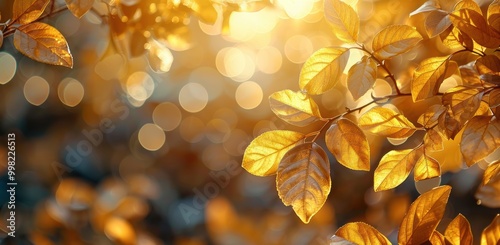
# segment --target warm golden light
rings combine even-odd
[[[205,126],[204,122],[200,119],[196,117],[192,116],[185,118],[181,123],[179,127],[179,131],[182,138],[186,141],[190,143],[196,143],[200,141],[204,138],[204,134]]]
[[[306,61],[313,52],[313,45],[311,41],[308,37],[301,35],[296,35],[291,37],[286,41],[284,49],[286,57],[292,62],[295,63],[300,64]]]
[[[263,98],[263,93],[262,89],[258,83],[251,81],[241,83],[238,87],[235,94],[235,98],[239,106],[247,110],[256,108],[261,102]]]
[[[208,95],[207,91],[204,86],[198,83],[188,83],[180,90],[179,95],[179,102],[183,109],[189,112],[194,113],[198,112],[204,109],[208,102]]]
[[[47,99],[49,95],[50,89],[50,87],[48,83],[44,78],[37,76],[33,76],[27,80],[24,86],[24,95],[27,101],[33,105],[38,106],[44,103]]]
[[[272,46],[268,46],[259,50],[256,56],[256,63],[259,70],[264,73],[268,74],[272,74],[278,72],[282,65],[282,55],[280,51],[276,48]]]
[[[81,83],[77,80],[73,78],[67,77],[69,78],[64,78],[61,82],[58,87],[58,96],[62,103],[70,107],[74,107],[78,105],[80,103],[84,96],[84,88]]]
[[[155,151],[159,149],[164,145],[166,137],[164,131],[158,125],[150,123],[143,125],[139,131],[138,135],[138,139],[141,145],[146,149],[150,151]]]
[[[135,100],[140,102],[145,100],[149,98],[152,94],[154,90],[155,86],[153,79],[148,73],[140,71],[133,73],[128,77],[126,84],[126,92]]]
[[[181,121],[182,117],[181,111],[179,109],[176,105],[170,102],[165,102],[156,106],[153,112],[152,118],[154,123],[159,126],[166,131],[171,131],[178,127]]]
[[[2,70],[0,73],[0,84],[5,84],[9,82],[13,78],[16,73],[17,66],[17,62],[13,56],[9,54],[4,52],[0,52],[0,66]]]

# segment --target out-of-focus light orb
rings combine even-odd
[[[180,109],[174,104],[169,102],[165,102],[156,106],[153,112],[152,118],[154,123],[159,126],[166,131],[171,131],[178,127],[182,119],[182,115]]]
[[[311,55],[313,52],[313,45],[311,41],[308,37],[301,35],[296,35],[289,38],[286,42],[284,48],[285,54],[288,59],[292,62],[298,64],[304,63]]]
[[[128,78],[126,84],[126,90],[127,94],[137,101],[143,102],[151,96],[154,91],[155,86],[153,78],[147,73],[142,71],[138,71],[131,74]]]
[[[383,79],[377,79],[374,84],[373,88],[374,96],[379,97],[383,97],[392,94],[392,89],[391,85],[385,80]]]
[[[166,137],[164,132],[162,128],[155,124],[149,123],[144,125],[143,125],[139,131],[138,135],[138,139],[141,145],[147,150],[151,151],[155,151],[159,149],[164,145]]]
[[[220,35],[222,31],[222,27],[223,15],[222,8],[220,5],[216,5],[214,6],[217,12],[217,18],[216,22],[212,25],[211,24],[207,24],[201,21],[202,20],[198,21],[200,28],[205,34],[213,36],[216,35]]]
[[[61,14],[57,19],[55,26],[66,38],[71,36],[78,32],[78,31],[80,27],[80,22],[78,18],[74,18],[73,13],[72,15],[69,11]]]
[[[255,72],[255,63],[251,56],[250,51],[237,47],[229,47],[220,50],[216,57],[216,64],[217,68],[221,74],[234,80],[240,82],[248,80]]]
[[[258,83],[252,81],[248,81],[239,85],[237,89],[235,94],[235,98],[239,106],[243,108],[248,110],[256,108],[262,101],[263,97],[263,93],[262,89]]]
[[[179,95],[179,102],[183,109],[189,112],[194,113],[198,112],[204,109],[208,102],[208,93],[204,86],[198,83],[189,83],[184,85],[182,89],[180,90]]]
[[[271,46],[267,46],[259,50],[256,57],[256,63],[259,70],[264,73],[269,74],[273,74],[277,72],[281,68],[282,64],[282,55],[280,51],[276,48]]]
[[[38,106],[44,103],[48,97],[50,91],[50,87],[48,83],[44,78],[37,76],[33,76],[27,80],[24,86],[24,95],[27,101],[33,105]]]
[[[5,52],[0,52],[0,66],[2,71],[0,73],[0,84],[5,84],[9,82],[14,76],[16,72],[17,67],[17,63],[14,57],[11,55]]]
[[[396,138],[387,138],[388,142],[392,143],[391,144],[396,146],[404,144],[406,142],[408,138],[400,138],[402,139]]]
[[[172,53],[168,47],[164,44],[152,39],[143,47],[148,51],[147,59],[152,70],[157,73],[164,73],[169,71],[172,65],[174,59]]]
[[[203,121],[200,119],[196,117],[192,116],[185,118],[181,123],[179,127],[179,131],[182,138],[187,142],[192,143],[196,143],[202,140],[204,136],[205,125]]]
[[[115,217],[111,217],[106,220],[104,228],[104,232],[110,240],[120,244],[126,244],[133,243],[137,240],[135,231],[132,225],[126,220],[122,218]]]
[[[84,88],[82,84],[77,80],[73,78],[69,77],[67,77],[62,80],[58,87],[58,96],[62,103],[70,107],[74,107],[79,104],[82,100],[84,96]]]
[[[313,9],[315,1],[307,0],[309,1],[301,0],[279,0],[277,1],[279,6],[283,7],[288,16],[293,19],[301,19],[308,15]]]

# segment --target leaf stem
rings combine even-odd
[[[32,22],[37,22],[49,17],[50,17],[64,11],[68,9],[67,5],[65,5],[57,9],[53,10],[53,6],[51,6],[51,11],[43,15],[42,15]],[[7,37],[13,34],[17,28],[12,25],[16,23],[18,19],[15,19],[15,20],[6,25],[4,35],[4,37]]]

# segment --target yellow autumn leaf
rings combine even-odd
[[[475,41],[479,44],[485,47],[492,48],[497,48],[500,44],[500,33],[498,33],[488,25],[482,14],[472,9],[463,8],[458,10],[457,10],[450,14],[450,18],[454,26],[455,26],[462,31],[471,37]]]
[[[480,105],[484,93],[481,89],[475,88],[471,88],[463,86],[458,86],[448,90],[442,97],[442,104],[450,107],[452,114],[453,118],[455,119],[462,125],[466,123],[466,121],[473,117]]]
[[[455,4],[454,11],[462,9],[469,9],[481,14],[482,16],[482,11],[479,5],[473,0],[461,0],[456,5]]]
[[[489,93],[489,106],[491,110],[498,120],[500,117],[500,89],[496,89]]]
[[[13,22],[20,23],[18,24],[24,25],[32,22],[38,19],[42,14],[50,1],[51,0],[15,0],[13,6],[13,14],[12,18]]]
[[[452,245],[459,245],[463,244],[468,245],[472,245],[473,243],[473,237],[470,225],[467,219],[461,214],[459,214],[450,222],[446,229],[444,234],[446,238],[450,241]]]
[[[486,245],[497,244],[500,239],[500,214],[497,214],[495,218],[493,220],[483,231],[481,237],[481,245]]]
[[[273,93],[269,98],[270,106],[272,111],[281,119],[293,125],[300,126],[306,126],[321,119],[320,112],[316,103],[309,95],[304,93],[300,91],[296,92],[289,90],[284,90]]]
[[[474,42],[471,37],[457,28],[453,26],[450,26],[449,28],[440,34],[440,37],[444,45],[451,49],[461,49],[464,47],[470,50],[474,50]]]
[[[500,32],[500,0],[495,0],[491,2],[488,8],[487,15],[487,20],[490,26],[497,31]]]
[[[275,130],[263,133],[253,140],[245,150],[242,163],[242,167],[250,173],[259,176],[266,176],[275,174],[278,168],[279,163],[287,151],[299,144],[305,137],[305,135],[297,132],[284,130]]]
[[[411,205],[400,226],[398,237],[398,243],[403,245],[410,244],[422,244],[429,240],[443,216],[451,190],[451,186],[443,186],[437,187],[419,196]]]
[[[496,161],[496,162],[489,164],[483,175],[481,185],[487,185],[492,179],[493,178],[499,175],[500,175],[500,161]]]
[[[14,44],[15,48],[28,57],[37,61],[48,64],[64,66],[71,68],[73,65],[73,59],[69,49],[68,44],[63,35],[55,28],[47,24],[39,22],[36,22],[21,26],[14,32]]]
[[[348,241],[356,244],[377,245],[391,245],[390,241],[386,237],[373,227],[365,223],[361,222],[353,222],[345,224],[336,231],[335,236],[341,237]]]
[[[342,118],[332,125],[327,131],[325,136],[325,140],[328,150],[334,155],[338,162],[348,168],[355,170],[359,170],[370,171],[370,149],[367,138],[359,127],[348,119]]]
[[[329,47],[327,48],[323,48],[317,51],[310,56],[302,67],[299,79],[299,86],[301,90],[313,95],[321,94],[333,88],[340,79],[349,57],[349,49],[338,47]]]
[[[435,10],[440,9],[440,7],[438,1],[432,0],[428,0],[417,9],[410,13],[409,15],[410,17],[415,15],[417,14],[430,12]]]
[[[479,74],[474,67],[475,66],[460,66],[459,71],[460,71],[460,75],[462,79],[464,85],[475,85],[482,86],[482,82],[480,81]]]
[[[475,116],[469,121],[465,127],[460,144],[460,149],[467,165],[470,166],[480,161],[500,147],[500,121],[494,117],[492,121],[492,116]]]
[[[484,81],[492,84],[499,85],[500,85],[500,72],[496,72],[494,73],[482,74],[479,78]]]
[[[435,230],[432,234],[429,240],[429,242],[433,245],[444,245],[446,244],[445,237],[439,232]]]
[[[66,3],[68,8],[72,13],[72,14],[78,18],[80,18],[91,9],[93,5],[95,0],[65,0]]]
[[[476,60],[475,65],[476,68],[479,73],[480,74],[484,74],[500,72],[500,58],[494,55],[486,55]]]
[[[439,162],[435,159],[425,154],[422,154],[422,155],[418,160],[415,165],[414,170],[414,179],[415,181],[419,181],[428,179],[440,176],[441,174],[440,166]]]
[[[432,38],[440,34],[450,27],[452,23],[447,12],[439,9],[431,12],[427,17],[425,21],[425,25],[426,31],[429,37]]]
[[[359,27],[359,19],[358,15],[351,6],[339,0],[324,0],[324,10],[326,19],[332,27],[334,35],[340,40],[347,43],[356,43],[358,39]]]
[[[448,62],[449,64],[449,56],[445,56],[443,57],[434,57],[423,60],[419,65],[414,72],[413,78],[411,84],[411,90],[413,101],[419,101],[433,96],[437,94],[441,85],[445,78]]]
[[[277,186],[278,194],[282,201],[287,206],[292,206],[296,214],[304,223],[308,223],[312,217],[319,211],[324,204],[327,198],[331,188],[330,165],[328,157],[322,148],[317,143],[304,143],[293,148],[286,153],[279,165],[276,182]]]
[[[448,139],[454,139],[455,137],[462,128],[463,127],[463,123],[459,122],[453,115],[453,113],[450,107],[447,107],[447,110],[440,115],[438,120],[438,124],[439,128],[443,131]]]
[[[366,130],[377,135],[392,138],[406,138],[411,136],[416,130],[415,126],[404,116],[388,108],[380,107],[375,107],[365,113],[359,118],[358,123],[361,129]]]
[[[372,88],[377,77],[377,63],[367,56],[364,56],[362,60],[353,65],[349,70],[348,75],[347,82],[347,86],[354,99],[354,100],[358,100],[362,96],[369,90]]]
[[[440,104],[430,106],[418,119],[417,122],[426,128],[430,128],[434,126],[438,121],[439,116],[445,111],[446,111],[446,108]]]
[[[424,139],[425,150],[428,151],[433,152],[440,151],[444,149],[443,141],[443,137],[439,131],[435,128],[432,129],[427,131],[425,135],[423,141]]]
[[[395,56],[406,52],[410,50],[414,47],[423,39],[416,29],[410,26],[406,25],[393,25],[385,28],[375,35],[372,42],[373,55],[377,58],[382,60],[391,58]]]
[[[384,155],[374,173],[374,190],[377,191],[389,190],[398,186],[406,179],[420,157],[423,153],[423,147],[419,147],[414,149],[398,150],[393,150]]]

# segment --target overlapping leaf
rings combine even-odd
[[[347,63],[349,55],[349,48],[333,47],[331,48],[323,48],[315,52],[308,59],[303,66],[300,74],[299,83],[300,89],[312,95],[321,94],[333,88],[340,78]]]
[[[500,214],[497,214],[495,218],[493,220],[483,231],[481,237],[481,245],[485,245],[496,244],[500,241]]]
[[[463,125],[468,120],[474,116],[480,105],[481,100],[484,94],[482,90],[478,88],[473,88],[462,86],[458,86],[449,90],[443,95],[442,100],[442,104],[450,107],[453,117],[454,118]]]
[[[354,100],[357,100],[373,87],[373,85],[377,77],[377,66],[376,62],[366,56],[362,58],[362,60],[353,65],[349,70],[348,75],[347,86],[352,95]]]
[[[347,240],[356,244],[379,245],[391,245],[390,241],[386,237],[373,227],[365,223],[361,222],[353,222],[345,224],[336,231],[335,236],[341,237]]]
[[[278,194],[284,204],[288,206],[292,206],[295,212],[304,223],[308,223],[312,217],[321,209],[327,198],[331,188],[330,165],[328,157],[322,148],[315,143],[305,143],[297,146],[288,151],[284,156],[279,166],[277,173],[277,186]]]
[[[500,34],[490,27],[484,18],[481,13],[480,13],[475,10],[467,8],[463,8],[453,12],[450,16],[453,25],[468,35],[475,41],[479,44],[485,47],[492,48],[497,48],[500,44]]]
[[[415,181],[419,181],[428,179],[440,176],[441,174],[440,166],[439,162],[435,159],[425,154],[423,154],[416,163],[414,169],[414,179]]]
[[[357,14],[352,7],[345,3],[339,0],[325,0],[324,3],[324,9],[326,18],[331,25],[335,36],[342,41],[348,43],[356,43],[358,39],[359,29],[359,18]]]
[[[426,19],[425,24],[426,31],[429,37],[432,38],[440,34],[450,27],[452,23],[451,22],[450,18],[447,12],[442,10],[434,10],[428,15]]]
[[[489,184],[493,177],[500,176],[500,161],[497,161],[493,163],[489,164],[483,175],[481,185],[484,185],[482,186]]]
[[[487,20],[490,26],[497,31],[500,32],[500,0],[493,0],[495,1],[491,2],[488,8],[487,15]]]
[[[297,132],[284,130],[275,130],[266,132],[255,138],[245,150],[242,163],[242,167],[250,173],[259,176],[266,176],[275,174],[278,168],[278,166],[285,153],[300,143],[304,139],[305,135]]]
[[[500,89],[496,89],[489,93],[489,105],[491,110],[498,120],[500,117]]]
[[[472,245],[473,243],[473,237],[470,225],[467,219],[461,214],[459,214],[450,222],[446,229],[444,234],[446,238],[450,241],[452,245],[462,245],[460,244],[468,245]]]
[[[71,11],[73,15],[79,18],[80,18],[91,9],[94,3],[94,0],[65,0],[69,10]]]
[[[13,13],[12,20],[22,25],[30,23],[38,19],[42,14],[50,1],[51,0],[15,0],[13,7]]]
[[[415,149],[397,150],[388,151],[390,152],[383,156],[378,166],[375,171],[374,176],[374,190],[379,191],[386,190],[394,188],[398,186],[406,179],[413,168],[423,153],[423,147],[419,147]]]
[[[461,65],[459,69],[462,80],[464,85],[482,85],[482,83],[480,80],[478,72],[475,70],[475,66],[467,65]]]
[[[73,59],[69,49],[68,44],[63,35],[55,28],[47,24],[39,22],[36,22],[21,26],[15,31],[14,38],[14,44],[15,48],[28,57],[37,61],[44,63],[69,67],[73,67]]]
[[[481,14],[482,16],[482,11],[479,5],[473,0],[461,0],[456,5],[455,4],[454,11],[462,9],[469,9]]]
[[[440,34],[440,37],[444,45],[451,49],[457,49],[465,47],[466,48],[470,50],[474,50],[474,42],[471,37],[457,28],[453,26],[450,26],[449,28]]]
[[[383,60],[388,59],[400,54],[407,52],[417,45],[422,39],[422,37],[413,27],[406,25],[394,25],[385,28],[376,34],[372,42],[373,55],[379,59]]]
[[[445,78],[447,68],[449,61],[448,55],[443,57],[433,57],[422,61],[416,69],[414,73],[413,79],[411,85],[411,89],[412,97],[414,101],[419,101],[433,96],[438,93],[440,85],[441,85]]]
[[[475,64],[476,68],[479,73],[480,74],[484,74],[500,72],[500,58],[494,55],[487,55],[476,60]]]
[[[305,126],[310,124],[321,119],[321,115],[317,105],[313,99],[309,95],[302,92],[296,92],[289,90],[284,90],[277,92],[273,93],[269,98],[271,110],[281,119],[291,124],[298,126]]]
[[[446,108],[440,104],[436,104],[438,105],[433,105],[428,108],[418,119],[417,122],[426,128],[429,128],[434,126],[438,121],[440,115],[445,111],[446,111]]]
[[[433,245],[445,245],[446,243],[444,235],[443,235],[436,230],[432,233],[432,234],[429,240],[429,242]]]
[[[429,240],[438,224],[443,217],[446,206],[451,190],[451,186],[440,186],[421,195],[412,203],[406,215],[403,220],[399,230],[398,239],[399,244],[405,245],[408,244],[422,244]]]
[[[462,128],[463,127],[463,123],[462,123],[455,118],[452,111],[450,107],[448,107],[447,110],[440,115],[438,121],[438,125],[440,129],[444,132],[448,139],[454,139],[455,137]]]
[[[368,171],[370,168],[370,148],[366,137],[361,129],[354,123],[347,119],[344,118],[339,120],[330,127],[326,133],[325,140],[328,148],[336,158],[338,162],[347,167],[354,170],[363,170]]]
[[[439,131],[435,128],[432,129],[427,131],[425,135],[423,141],[424,139],[425,150],[428,151],[433,152],[440,151],[444,149],[443,142],[443,137]]]
[[[465,127],[460,144],[460,148],[465,161],[469,167],[470,166],[486,157],[500,147],[500,120],[494,119],[490,116],[476,116],[469,121]]]
[[[358,123],[361,129],[369,131],[380,136],[392,138],[406,138],[412,135],[416,130],[415,126],[404,116],[390,109],[382,107],[375,107],[364,114],[360,117]]]

